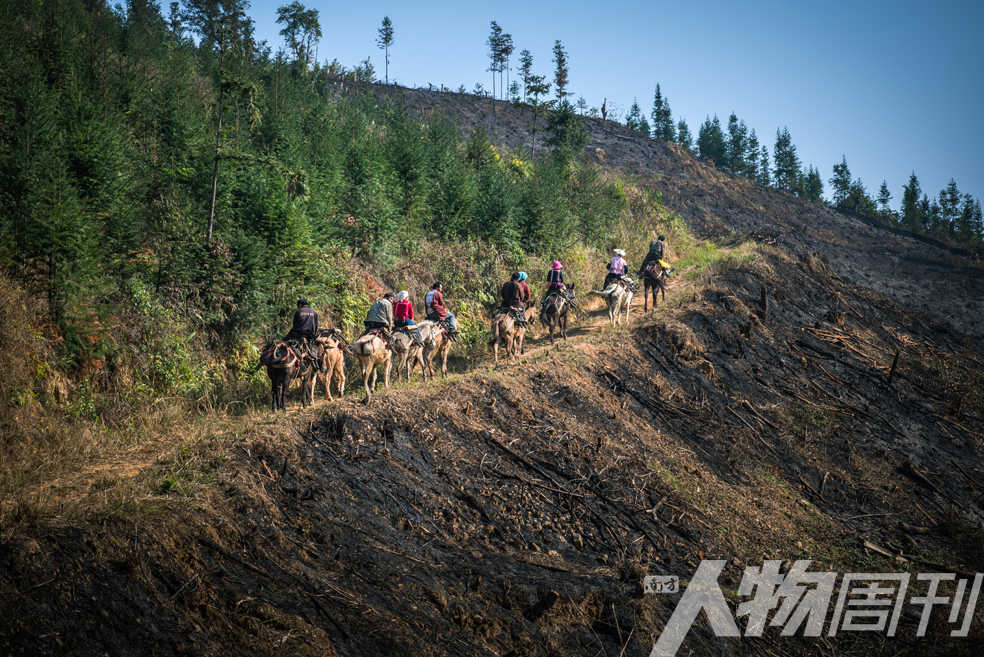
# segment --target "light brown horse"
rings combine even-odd
[[[651,290],[652,297],[653,309],[657,309],[657,302],[658,294],[661,292],[665,303],[665,293],[667,288],[666,273],[658,263],[650,263],[643,268],[642,275],[644,286],[644,312],[648,312],[648,303]]]
[[[384,387],[388,390],[392,361],[392,352],[388,347],[386,341],[375,330],[363,336],[348,346],[347,351],[358,357],[363,380],[367,404],[371,402],[371,389],[375,387],[377,381],[378,367],[382,366],[384,370]]]
[[[491,330],[493,339],[489,341],[493,351],[494,360],[497,364],[500,342],[504,347],[507,356],[513,357],[524,352],[524,342],[527,326],[516,322],[510,312],[500,312],[493,318]],[[527,323],[534,320],[536,313],[535,303],[523,311],[523,317]]]
[[[319,352],[320,371],[311,367],[304,378],[304,385],[309,388],[308,397],[313,400],[317,379],[321,380],[325,389],[325,395],[329,401],[333,400],[330,386],[334,383],[339,396],[343,396],[346,380],[344,368],[344,349],[347,344],[342,337],[342,331],[337,328],[321,330],[315,341],[316,348]]]

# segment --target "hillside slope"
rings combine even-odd
[[[984,560],[977,534],[984,516],[982,445],[984,410],[976,377],[981,358],[969,341],[938,334],[887,298],[839,282],[820,260],[767,249],[751,261],[719,264],[700,283],[675,283],[686,302],[645,318],[626,332],[577,330],[568,346],[537,349],[517,362],[387,393],[370,409],[351,399],[281,418],[261,414],[137,475],[149,491],[168,474],[187,470],[181,485],[145,495],[138,516],[121,514],[66,526],[53,519],[0,545],[0,641],[4,654],[309,655],[647,655],[679,598],[641,594],[641,576],[666,573],[688,578],[702,558],[730,559],[722,580],[732,599],[745,564],[758,565],[762,559],[814,559],[816,570],[974,572]],[[919,615],[905,611],[896,641],[868,633],[845,633],[834,639],[716,639],[700,621],[683,647],[700,655],[897,654],[902,640],[919,654],[978,654],[984,610],[979,609],[971,639],[948,639],[947,623],[935,616],[927,639],[913,639]],[[892,354],[905,353],[890,377]]]
[[[619,123],[585,118],[592,139],[586,149],[589,156],[603,166],[617,168],[635,174],[643,185],[661,193],[665,207],[676,212],[705,237],[720,238],[733,233],[759,238],[796,254],[815,253],[825,258],[845,281],[887,294],[903,305],[929,310],[944,325],[969,335],[984,336],[984,324],[977,319],[984,316],[984,265],[913,233],[873,226],[861,220],[722,172],[675,145],[644,138]],[[371,90],[379,97],[389,96],[425,117],[450,116],[466,131],[481,126],[499,143],[528,153],[532,141],[530,111],[522,107],[469,95],[377,86]],[[542,117],[537,138],[539,145],[544,139]]]

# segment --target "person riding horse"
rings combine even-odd
[[[547,274],[546,278],[547,282],[547,287],[541,299],[540,303],[541,307],[544,307],[550,295],[555,292],[559,292],[568,302],[573,307],[575,306],[573,297],[570,293],[563,278],[562,266],[561,262],[554,260],[551,267]]]
[[[527,324],[523,313],[529,300],[529,290],[528,285],[522,285],[520,279],[520,272],[514,272],[508,282],[503,285],[500,291],[501,303],[501,312],[510,314],[516,322],[524,326]]]
[[[457,335],[458,331],[454,314],[447,311],[445,304],[443,293],[443,287],[441,282],[435,282],[425,296],[425,306],[427,319],[437,322],[447,328],[448,336],[454,339]]]
[[[293,315],[292,327],[283,340],[290,345],[299,353],[307,355],[314,366],[320,371],[320,356],[315,349],[314,341],[318,334],[318,312],[311,307],[306,299],[300,298],[297,302],[297,309]]]
[[[650,265],[657,264],[665,272],[669,275],[669,268],[663,259],[666,255],[665,235],[659,235],[657,239],[650,242],[649,251],[644,259],[639,271],[639,276],[642,276],[646,270]]]
[[[621,249],[614,249],[613,251],[615,254],[606,265],[609,272],[606,276],[602,289],[607,289],[612,282],[617,281],[629,286],[629,283],[624,277],[628,272],[628,264],[624,259],[625,251]]]
[[[364,334],[377,329],[382,335],[384,339],[388,341],[389,334],[393,327],[394,317],[392,301],[394,297],[393,292],[387,292],[371,306],[364,321],[364,325],[366,330]]]
[[[396,296],[396,302],[393,307],[394,321],[394,325],[396,329],[404,329],[418,347],[423,345],[423,340],[419,329],[416,328],[412,303],[409,298],[409,293],[405,290],[399,292]]]

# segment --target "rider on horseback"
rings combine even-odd
[[[413,318],[413,308],[407,291],[400,291],[396,296],[396,303],[393,308],[394,320],[394,324],[397,329],[405,329],[417,346],[423,346],[423,340],[419,330]]]
[[[546,279],[548,284],[540,303],[541,307],[545,306],[548,298],[553,292],[558,292],[573,306],[574,300],[567,287],[563,279],[562,264],[555,260],[552,264],[551,268],[547,273]]]
[[[624,259],[625,251],[621,249],[613,249],[615,254],[605,266],[610,271],[606,276],[603,287],[603,289],[607,289],[612,282],[618,281],[628,285],[628,281],[623,277],[628,273],[628,264]]]
[[[392,301],[394,297],[393,292],[386,292],[383,296],[372,305],[369,310],[364,323],[367,333],[374,330],[378,330],[387,341],[389,334],[393,326],[393,306]]]
[[[639,275],[642,276],[647,267],[653,264],[658,264],[662,270],[669,274],[669,268],[663,259],[666,255],[665,235],[660,235],[657,239],[650,242],[649,251],[646,256],[639,271]]]
[[[314,341],[318,333],[318,312],[311,308],[307,300],[302,298],[297,300],[297,308],[293,317],[292,327],[283,340],[289,344],[297,351],[308,356],[316,368],[320,370],[320,360],[319,355],[315,350]]]
[[[449,336],[453,339],[456,337],[458,332],[454,314],[447,311],[443,295],[443,287],[441,282],[435,282],[425,296],[425,306],[427,319],[437,322],[446,326]]]
[[[520,281],[521,272],[514,272],[508,282],[503,285],[500,291],[501,303],[500,312],[509,314],[518,323],[522,325],[526,324],[524,313],[526,305],[529,301],[529,290],[528,285],[522,285]]]

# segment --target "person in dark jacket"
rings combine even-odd
[[[320,370],[320,358],[314,348],[314,341],[318,332],[318,323],[319,317],[317,311],[311,308],[307,300],[302,298],[297,301],[297,309],[294,314],[291,329],[283,339],[297,348],[306,353]]]
[[[502,306],[503,310],[514,309],[522,310],[526,307],[523,302],[523,290],[519,284],[520,272],[514,272],[509,281],[503,285],[500,291]]]
[[[649,250],[639,270],[640,277],[648,265],[657,263],[665,257],[666,251],[665,236],[659,234],[658,238],[650,243]]]

